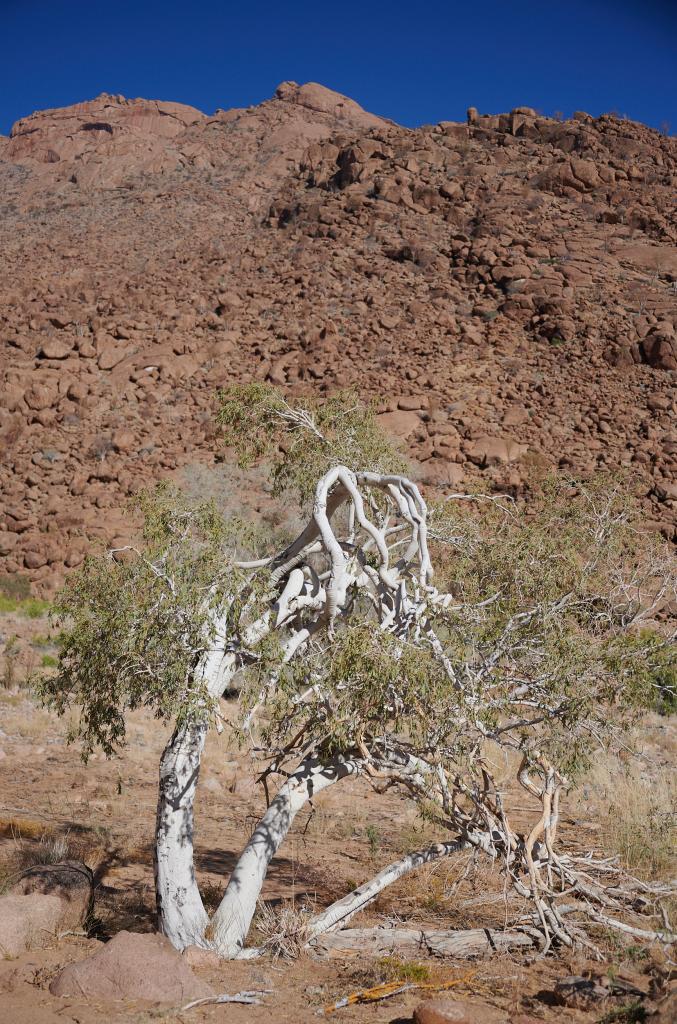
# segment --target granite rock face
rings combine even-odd
[[[0,572],[23,572],[38,591],[52,587],[81,560],[91,541],[124,542],[123,508],[130,495],[154,479],[214,464],[213,398],[217,387],[244,380],[268,380],[294,393],[352,387],[376,401],[383,425],[399,439],[425,487],[440,492],[470,487],[480,478],[497,490],[528,497],[531,475],[554,471],[579,477],[621,468],[635,478],[646,526],[675,538],[677,315],[676,139],[611,115],[554,121],[524,106],[496,116],[470,110],[468,120],[408,130],[363,110],[357,103],[316,83],[284,83],[261,105],[206,114],[181,104],[111,96],[23,118],[0,143],[0,257],[5,268],[0,283]]]

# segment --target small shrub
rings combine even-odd
[[[38,838],[31,838],[31,833],[37,833],[37,827],[31,822],[17,822],[12,828],[12,841],[0,857],[0,895],[6,891],[17,879],[20,874],[27,869],[36,865],[53,864],[60,863],[74,855],[79,855],[79,851],[72,851],[69,835],[55,835],[44,831],[44,826],[37,826],[42,830]]]
[[[397,981],[418,983],[430,981],[430,970],[428,966],[419,962],[411,962],[402,960],[394,956],[387,956],[378,960],[376,965],[385,982]]]
[[[36,647],[49,647],[55,645],[55,641],[48,635],[38,634],[33,636],[31,640],[31,646]]]
[[[381,846],[381,836],[375,825],[370,824],[365,827],[365,834],[369,844],[370,853],[373,857],[377,855]]]
[[[647,1020],[648,1014],[646,1009],[639,1000],[635,1000],[620,1007],[612,1009],[608,1012],[600,1019],[599,1024],[640,1024]]]
[[[21,603],[20,614],[32,619],[36,619],[41,618],[49,613],[50,609],[49,602],[36,598],[30,598]]]
[[[310,916],[292,900],[277,907],[261,902],[253,925],[262,941],[263,947],[275,956],[280,956],[286,959],[294,959],[301,955],[309,936]]]

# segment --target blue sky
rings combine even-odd
[[[446,119],[462,119],[469,104],[485,112],[497,112],[528,104],[547,114],[585,109],[594,115],[611,110],[659,128],[666,123],[677,133],[677,0],[512,0],[458,3],[454,0],[325,3],[290,0],[231,3],[226,0],[105,0],[0,0],[0,133],[7,133],[14,120],[37,109],[62,106],[106,92],[186,102],[205,111],[254,104],[270,96],[280,80],[318,81],[352,97],[368,109],[410,126]]]

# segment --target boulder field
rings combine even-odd
[[[24,573],[38,590],[48,590],[81,561],[92,541],[117,542],[127,529],[120,513],[130,495],[153,480],[213,464],[219,448],[212,421],[215,390],[235,381],[268,380],[297,394],[351,387],[377,402],[383,426],[400,440],[425,488],[439,492],[470,488],[479,480],[527,498],[533,477],[551,470],[584,478],[600,471],[622,472],[639,499],[645,525],[674,540],[677,527],[677,222],[677,140],[614,115],[551,120],[526,107],[487,117],[471,107],[466,120],[407,129],[363,110],[357,103],[320,85],[285,82],[261,105],[206,114],[181,104],[105,95],[67,108],[38,112],[20,120],[0,143],[0,374],[0,573]]]

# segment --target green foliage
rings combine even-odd
[[[641,1024],[648,1019],[647,1009],[643,1006],[641,1000],[634,1000],[624,1005],[616,1008],[609,1011],[599,1020],[598,1024]]]
[[[49,654],[44,654],[41,659],[41,666],[44,668],[53,668],[58,666],[58,659],[53,656]]]
[[[302,505],[312,497],[318,480],[332,466],[343,465],[354,471],[406,472],[406,461],[378,427],[373,406],[364,406],[353,392],[341,391],[327,398],[308,397],[294,404],[287,402],[280,391],[267,384],[255,383],[233,386],[220,392],[221,406],[219,416],[226,444],[234,448],[240,466],[245,467],[264,457],[270,460],[272,485],[274,494],[291,491]]]
[[[537,695],[552,712],[545,727],[530,730],[533,740],[573,776],[586,767],[591,724],[596,722],[604,734],[610,706],[619,714],[655,706],[657,694],[674,693],[675,647],[657,634],[628,628],[640,607],[637,588],[624,598],[620,581],[641,576],[641,566],[660,559],[652,538],[639,536],[629,520],[626,498],[604,479],[583,488],[548,479],[528,507],[520,508],[483,500],[474,504],[448,502],[431,510],[431,554],[437,570],[437,585],[458,597],[459,611],[440,614],[436,625],[452,660],[477,664],[498,648],[505,649],[505,657],[497,659],[491,683],[538,679]]]
[[[418,962],[406,961],[394,956],[387,956],[379,959],[375,965],[384,982],[400,981],[414,983],[421,983],[429,981],[431,976],[430,969],[427,965]]]
[[[31,596],[29,581],[22,575],[0,575],[0,613],[14,613],[32,619],[40,618],[49,611],[49,603],[40,599]]]
[[[61,714],[73,705],[80,708],[80,718],[73,737],[80,739],[85,758],[97,744],[109,755],[125,738],[125,711],[145,706],[163,721],[210,715],[213,706],[203,686],[195,680],[194,669],[214,636],[213,614],[221,609],[238,572],[232,567],[233,555],[250,540],[251,531],[238,522],[224,523],[211,502],[192,507],[179,492],[165,485],[141,495],[137,502],[145,520],[140,547],[118,553],[120,560],[114,560],[109,553],[87,557],[80,569],[70,575],[55,605],[55,615],[62,629],[58,674],[43,677],[38,688],[45,703]]]
[[[266,722],[262,728],[263,742],[273,749],[282,749],[294,734],[303,729],[306,739],[314,738],[318,749],[327,754],[354,749],[364,736],[380,732],[405,730],[413,743],[427,746],[437,711],[453,700],[445,673],[430,652],[411,645],[402,645],[396,637],[375,629],[372,622],[359,620],[337,629],[333,637],[310,647],[304,657],[280,666],[278,650],[270,641],[256,648],[260,659],[253,667],[241,697],[244,711],[249,711],[274,672],[276,681],[275,691],[266,702]],[[312,683],[319,685],[302,703],[296,697]],[[455,733],[454,721],[445,724]]]
[[[514,720],[508,731],[525,752],[538,750],[572,780],[588,767],[591,750],[607,732],[612,718],[617,724],[635,710],[654,706],[657,692],[668,693],[674,671],[674,648],[655,633],[627,631],[639,605],[620,597],[619,583],[650,555],[626,522],[623,497],[602,485],[585,490],[546,481],[542,492],[526,510],[495,502],[488,496],[476,502],[449,502],[430,510],[431,550],[438,588],[455,596],[451,608],[430,608],[430,620],[458,679],[452,681],[424,633],[416,638],[381,631],[368,607],[356,601],[352,615],[338,623],[333,635],[309,644],[302,658],[279,667],[279,648],[267,640],[242,696],[248,713],[274,673],[276,686],[267,701],[261,739],[271,750],[283,752],[297,735],[327,754],[393,737],[419,756],[439,756],[450,769],[463,772],[476,756],[479,735],[507,737],[505,723]],[[527,684],[532,711],[524,712],[510,699],[514,690]]]
[[[677,647],[653,630],[643,629],[638,632],[622,634],[616,637],[609,643],[607,654],[610,669],[616,678],[623,681],[628,698],[641,707],[649,707],[664,715],[674,714],[677,710]]]

